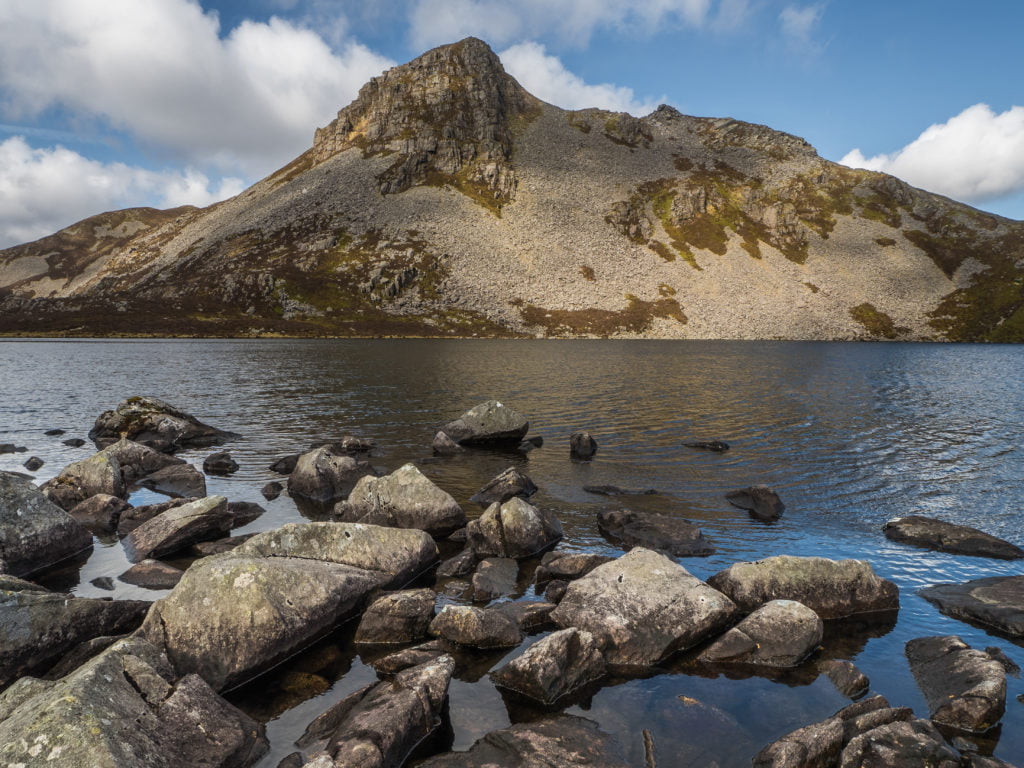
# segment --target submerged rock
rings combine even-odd
[[[784,555],[753,562],[737,563],[709,578],[708,583],[731,598],[742,611],[751,612],[766,602],[779,599],[794,600],[805,605],[823,619],[835,619],[858,614],[895,610],[899,608],[898,590],[895,584],[875,575],[869,563],[857,560],[838,561],[815,557],[799,557]]]
[[[887,522],[883,527],[884,534],[891,540],[919,547],[956,554],[1012,560],[1024,558],[1024,550],[1006,541],[971,527],[959,525],[926,517],[913,515],[894,519]]]
[[[830,659],[818,662],[817,668],[822,674],[826,675],[842,694],[852,699],[857,699],[866,694],[870,686],[870,681],[851,661]]]
[[[606,496],[627,496],[632,495],[636,496],[643,495],[657,495],[658,491],[654,489],[626,489],[612,485],[584,485],[583,490],[589,493]]]
[[[693,646],[717,634],[734,621],[739,612],[730,599],[690,574],[683,568],[665,556],[643,548],[636,548],[614,561],[597,567],[587,575],[570,583],[564,596],[552,614],[554,621],[563,628],[574,627],[594,634],[609,664],[637,666],[650,666],[676,652]]]
[[[436,538],[442,538],[465,526],[467,521],[465,513],[452,496],[433,483],[414,465],[409,463],[389,475],[378,477],[367,476],[360,478],[346,501],[339,502],[334,509],[334,514],[340,521],[425,530]]]
[[[32,483],[10,473],[0,471],[0,572],[15,575],[26,575],[61,561],[92,546],[92,535],[66,512],[53,503]]]
[[[515,497],[527,499],[539,490],[530,478],[513,467],[509,467],[489,482],[470,498],[471,502],[486,506],[496,503],[501,504]]]
[[[941,584],[921,589],[918,594],[937,605],[942,613],[960,620],[977,623],[994,628],[1015,638],[1024,637],[1024,575],[1000,576],[979,579],[960,584]]]
[[[935,723],[971,732],[984,732],[996,724],[1005,712],[1006,674],[1002,665],[985,652],[973,649],[956,636],[936,636],[913,639],[906,644],[906,653],[914,676],[931,709],[930,717]]]
[[[688,442],[683,444],[685,447],[719,453],[728,451],[730,447],[728,443],[721,441],[716,440],[712,441],[702,441]]]
[[[816,613],[800,603],[789,600],[773,600],[763,605],[711,644],[699,657],[701,661],[719,663],[742,663],[781,667],[790,667],[798,664],[817,648],[823,636],[823,623]]]
[[[263,486],[261,493],[263,497],[269,501],[275,500],[280,496],[284,489],[284,487],[280,482],[272,481]]]
[[[565,629],[553,633],[532,645],[522,654],[491,674],[491,678],[497,685],[546,704],[551,704],[579,688],[603,677],[605,673],[605,662],[594,637],[590,633],[573,629]]]
[[[70,447],[75,447],[75,448],[84,446],[87,442],[83,439],[79,438],[71,438],[66,440],[62,441],[62,445],[63,444]]]
[[[493,648],[514,647],[522,641],[523,636],[516,622],[506,614],[496,608],[483,609],[466,606],[446,605],[433,619],[429,628],[431,634],[465,646],[480,648]]]
[[[203,466],[203,470],[206,474],[217,475],[228,475],[234,473],[239,469],[239,465],[234,460],[229,453],[224,451],[211,454],[204,459]]]
[[[598,527],[601,533],[627,550],[639,546],[665,553],[675,557],[694,557],[709,556],[715,552],[715,548],[703,535],[701,529],[686,520],[667,515],[626,510],[607,510],[598,514]]]
[[[355,642],[360,643],[395,644],[414,642],[425,637],[435,612],[435,593],[429,589],[399,591],[382,595],[369,604],[361,619],[355,635]]]
[[[587,432],[575,432],[570,437],[570,454],[571,458],[584,461],[592,459],[598,449],[597,441]]]
[[[23,446],[16,446],[15,444],[3,443],[0,446],[0,455],[7,454],[27,452],[27,448]]]
[[[497,401],[491,400],[476,406],[442,427],[441,431],[448,435],[455,443],[464,446],[514,445],[522,441],[529,429],[529,421],[511,408]]]
[[[769,487],[761,485],[755,485],[748,488],[727,493],[725,497],[732,505],[748,511],[755,517],[764,521],[774,521],[780,518],[785,507],[777,493]]]
[[[68,511],[93,495],[104,494],[126,499],[127,491],[119,463],[116,458],[98,453],[88,458],[68,465],[55,477],[40,486],[44,494],[58,506]]]
[[[157,558],[173,553],[199,541],[214,539],[224,536],[231,529],[234,519],[227,507],[227,499],[222,496],[210,496],[168,510],[147,521],[131,532],[123,541],[129,561],[136,563],[149,558]]]
[[[375,476],[376,473],[368,463],[354,458],[346,453],[336,451],[330,446],[323,446],[300,456],[294,470],[289,476],[287,488],[291,496],[299,496],[323,503],[335,501],[348,495],[360,479],[367,476]]]
[[[218,444],[238,436],[199,422],[195,417],[156,398],[150,397],[130,397],[119,404],[115,410],[105,412],[99,416],[89,434],[89,438],[102,448],[124,437],[161,452],[172,452],[187,447],[203,447]]]
[[[478,518],[467,525],[467,543],[478,557],[509,557],[517,559],[528,557],[556,543],[563,535],[561,523],[552,513],[538,509],[520,498],[516,497],[502,504],[494,503]]]

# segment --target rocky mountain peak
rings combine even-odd
[[[515,197],[516,178],[510,162],[516,125],[539,108],[539,103],[505,72],[497,55],[481,39],[467,38],[459,42],[434,49],[369,81],[360,91],[357,99],[338,113],[336,120],[316,131],[313,149],[314,162],[322,163],[343,150],[358,146],[366,156],[389,155],[394,161],[378,176],[379,190],[385,195],[401,192],[416,184],[451,184],[488,206],[498,208]]]

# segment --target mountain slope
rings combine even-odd
[[[1024,226],[910,187],[892,177],[830,164],[799,138],[735,120],[686,117],[665,105],[643,119],[599,110],[564,111],[535,99],[508,75],[487,45],[472,38],[433,50],[370,81],[330,125],[317,130],[311,150],[233,199],[204,209],[136,209],[94,217],[42,240],[0,252],[0,332],[69,334],[324,335],[606,335],[678,338],[881,338],[1024,341]]]

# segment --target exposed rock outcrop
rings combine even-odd
[[[371,602],[366,609],[360,621],[355,637],[355,642],[387,644],[414,642],[425,637],[435,612],[435,593],[428,589],[398,591],[382,595]]]
[[[519,559],[535,554],[556,543],[563,535],[561,524],[551,512],[540,510],[517,496],[502,504],[494,503],[478,518],[470,522],[467,527],[467,543],[478,557],[502,557]]]

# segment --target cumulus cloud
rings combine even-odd
[[[0,143],[0,248],[37,239],[88,216],[107,210],[145,205],[172,207],[185,204],[206,205],[239,193],[243,187],[241,179],[230,177],[215,181],[195,169],[157,172],[121,163],[103,164],[60,146],[44,149],[33,149],[22,136],[14,136]]]
[[[691,26],[701,26],[708,20],[714,0],[634,0],[630,2],[610,2],[604,0],[469,0],[415,0],[410,13],[412,43],[418,47],[428,47],[450,42],[470,35],[482,37],[500,46],[522,39],[551,37],[574,45],[585,45],[596,30],[609,28],[634,32],[651,32],[666,24],[679,23]],[[730,13],[739,6],[730,0]]]
[[[222,36],[217,14],[208,13],[194,0],[4,0],[4,21],[0,29],[0,109],[8,119],[30,119],[55,108],[100,121],[129,134],[142,145],[163,153],[166,158],[253,176],[263,175],[288,161],[310,145],[314,128],[329,121],[337,110],[349,102],[365,81],[394,63],[353,40],[340,41],[333,50],[317,32],[277,17],[265,23],[246,21]],[[339,19],[333,33],[345,28]]]
[[[637,100],[631,88],[609,84],[588,85],[580,77],[566,69],[560,59],[547,53],[544,46],[535,42],[525,42],[512,46],[499,54],[506,70],[522,84],[526,90],[543,100],[566,109],[580,109],[594,107],[615,111],[623,111],[639,116],[649,113],[657,106],[657,102]]]
[[[968,108],[944,123],[931,126],[907,146],[893,153],[865,157],[860,149],[854,149],[839,161],[845,165],[888,173],[899,177],[916,186],[957,199],[972,202],[981,202],[1024,191],[1024,106],[1015,106],[997,115],[987,104],[978,104]]]

